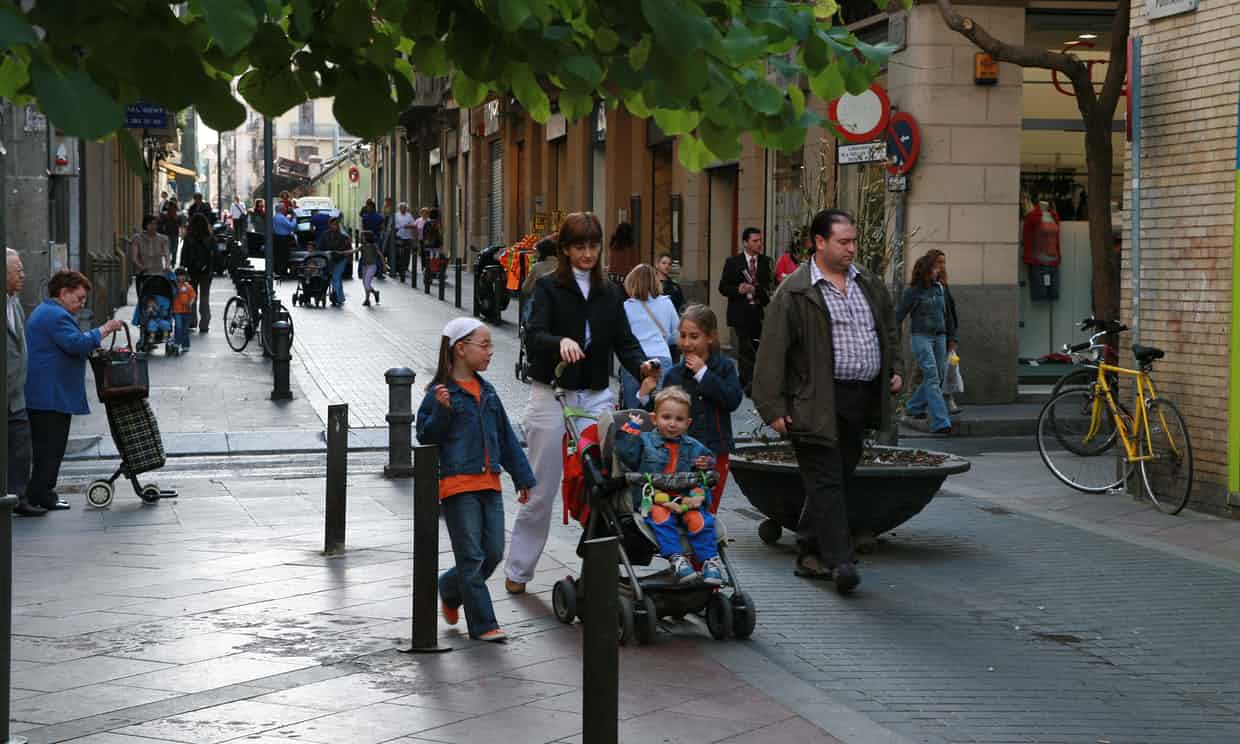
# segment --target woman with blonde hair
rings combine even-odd
[[[643,354],[649,359],[658,361],[660,365],[659,385],[672,366],[670,346],[678,342],[679,330],[679,316],[672,300],[661,292],[662,283],[655,268],[648,264],[639,264],[629,272],[623,284],[628,298],[623,305],[632,332],[642,346]],[[642,407],[638,400],[639,382],[627,370],[621,369],[621,408],[627,409]]]

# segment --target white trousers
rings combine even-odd
[[[532,579],[547,540],[553,508],[559,498],[563,473],[563,436],[565,432],[564,417],[550,385],[533,382],[524,418],[524,424],[528,456],[537,484],[531,491],[529,502],[520,506],[513,529],[505,570],[508,580],[519,583],[527,583]],[[568,391],[566,401],[568,406],[596,414],[614,409],[614,394],[608,389],[597,391]],[[595,422],[578,418],[575,423],[582,428]]]

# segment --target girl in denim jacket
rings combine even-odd
[[[950,434],[953,426],[941,386],[947,363],[947,349],[949,338],[945,288],[938,280],[939,270],[936,257],[928,253],[916,261],[909,287],[905,289],[896,313],[897,323],[903,323],[906,316],[911,318],[911,341],[913,354],[922,373],[922,382],[905,405],[906,414],[914,418],[929,417],[930,432],[940,434]]]
[[[440,576],[439,585],[443,617],[450,626],[459,623],[460,607],[464,607],[469,636],[494,643],[506,640],[506,635],[497,622],[486,582],[501,561],[504,549],[504,519],[500,477],[501,468],[510,474],[523,502],[536,481],[496,391],[479,373],[486,370],[494,353],[489,329],[475,318],[456,318],[444,327],[438,366],[417,415],[417,436],[420,443],[440,445],[440,502],[455,558],[455,566]]]

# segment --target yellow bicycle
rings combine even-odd
[[[1131,347],[1139,369],[1130,369],[1098,361],[1093,384],[1063,389],[1046,403],[1039,415],[1036,430],[1040,456],[1054,475],[1070,487],[1088,493],[1099,493],[1120,487],[1139,465],[1145,493],[1159,510],[1176,515],[1188,503],[1193,479],[1193,458],[1187,426],[1177,407],[1168,399],[1158,397],[1150,375],[1154,361],[1166,356],[1161,349],[1135,344]],[[1116,381],[1121,375],[1136,379],[1132,411],[1118,399]],[[1097,352],[1106,347],[1099,343],[1100,332],[1088,342],[1065,348],[1069,353]],[[1122,451],[1116,451],[1116,443],[1122,445]]]

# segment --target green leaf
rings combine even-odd
[[[629,64],[633,70],[637,71],[642,69],[646,65],[652,45],[652,41],[650,36],[643,36],[640,42],[629,50],[628,58]]]
[[[314,29],[314,8],[310,0],[292,0],[291,15],[293,21],[292,28],[296,33],[297,38],[307,40],[312,36]]]
[[[62,69],[36,56],[30,66],[31,87],[40,108],[57,127],[72,135],[92,140],[100,138],[123,125],[124,108],[80,68]]]
[[[257,111],[267,117],[276,117],[304,101],[306,97],[300,82],[291,69],[286,68],[282,70],[252,70],[243,75],[238,84],[238,90],[247,102]]]
[[[381,70],[366,63],[342,70],[342,85],[333,102],[333,114],[338,123],[351,134],[367,140],[386,134],[396,122],[399,111],[393,99],[389,77]]]
[[[480,105],[486,99],[488,92],[488,86],[475,81],[458,69],[453,73],[452,88],[452,94],[455,101],[462,107],[468,108]]]
[[[527,0],[498,0],[498,13],[501,27],[508,33],[516,32],[531,16],[531,10]]]
[[[244,50],[253,38],[258,25],[258,19],[251,4],[246,0],[201,0],[211,38],[225,53],[234,56]]]
[[[839,6],[836,0],[814,0],[814,14],[817,19],[824,20],[828,20],[839,11]]]
[[[527,64],[515,64],[509,68],[509,81],[513,93],[537,123],[544,124],[550,119],[550,100]]]
[[[411,57],[414,68],[423,74],[434,76],[445,75],[451,71],[451,66],[444,45],[429,37],[424,37],[415,42],[412,50]]]
[[[738,65],[743,64],[763,56],[767,53],[768,41],[766,37],[754,35],[748,27],[739,25],[732,28],[720,44],[721,49],[730,62]]]
[[[777,115],[784,105],[784,97],[780,90],[763,80],[754,80],[746,84],[742,90],[742,97],[746,104],[758,112],[768,115]]]
[[[703,119],[700,112],[684,110],[654,109],[653,114],[656,123],[662,131],[668,135],[677,135],[691,133]]]
[[[680,0],[641,0],[642,14],[650,26],[659,45],[669,50],[676,50],[682,53],[690,53],[710,45],[713,40],[718,38],[719,33],[704,15],[692,11],[698,5]]]
[[[719,160],[706,146],[701,140],[690,134],[681,134],[677,140],[677,156],[683,166],[692,172],[699,172],[709,165]]]
[[[565,90],[561,92],[558,98],[558,103],[560,110],[569,121],[574,121],[593,112],[594,101],[591,95],[584,93],[579,93]]]
[[[816,32],[807,39],[802,48],[803,62],[813,73],[819,72],[829,64],[831,60],[829,47],[820,32]]]
[[[17,105],[23,105],[28,102],[29,97],[20,93],[29,81],[29,63],[12,54],[7,54],[0,57],[0,99],[6,99]]]
[[[0,49],[10,49],[15,46],[25,44],[33,44],[37,42],[38,38],[31,25],[25,18],[6,9],[0,8]]]
[[[729,160],[737,158],[741,154],[742,147],[737,128],[721,126],[716,120],[704,119],[698,129],[698,135],[708,150],[713,153],[721,160]]]
[[[610,54],[618,48],[620,40],[619,36],[611,28],[603,27],[596,30],[594,36],[594,41],[595,45],[598,49],[606,54]]]
[[[793,114],[799,117],[806,109],[806,99],[804,93],[797,84],[789,85],[787,90],[793,109]]]
[[[650,117],[652,112],[645,102],[641,91],[637,91],[624,98],[624,104],[629,113],[638,118],[643,119]]]
[[[254,40],[249,51],[250,62],[256,67],[277,69],[287,67],[290,57],[293,53],[293,47],[283,29],[273,23],[263,23],[258,28],[254,36]]]
[[[879,65],[886,65],[890,57],[897,49],[896,45],[890,42],[882,42],[878,44],[870,44],[858,40],[856,43],[856,48],[865,58],[868,62]]]
[[[810,77],[809,81],[811,90],[820,100],[827,102],[837,99],[843,95],[846,89],[844,78],[840,69],[841,65],[838,61],[825,68],[819,73]]]
[[[583,83],[586,88],[593,89],[599,85],[603,78],[603,71],[595,59],[584,55],[573,55],[562,59],[560,63],[560,69],[563,74],[574,78]]]
[[[345,48],[356,49],[368,43],[371,34],[370,11],[365,0],[340,0],[327,20],[325,27],[330,29],[331,39],[334,45]]]
[[[216,78],[208,87],[208,97],[199,99],[195,106],[198,113],[209,127],[217,131],[228,131],[234,129],[244,123],[246,119],[246,111],[244,106],[232,96],[229,81]]]

